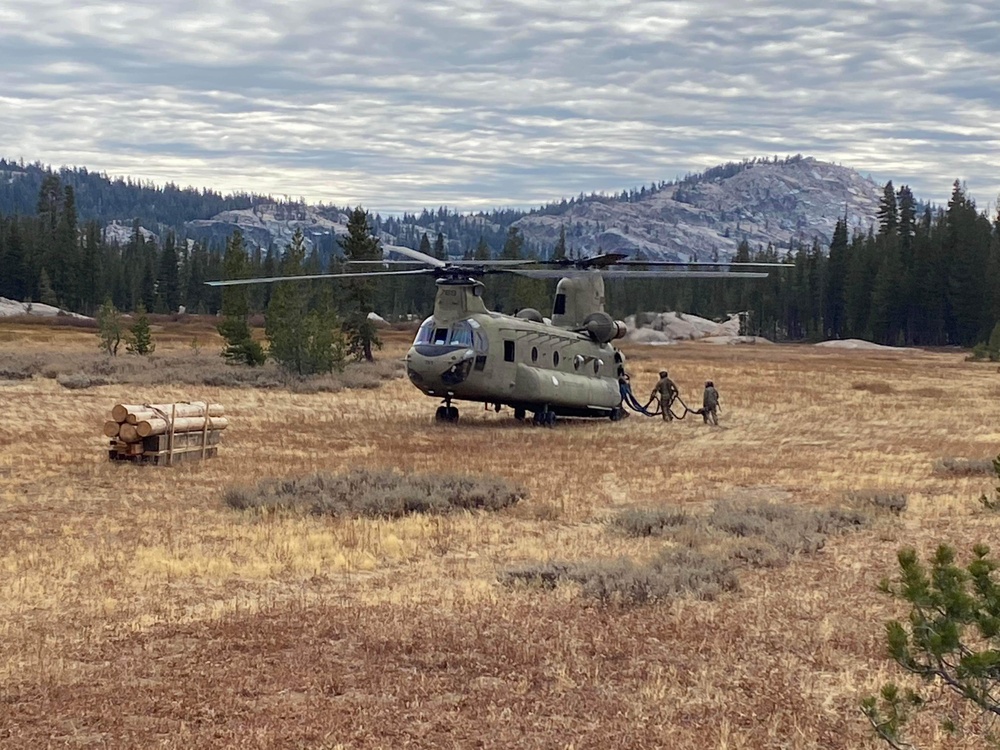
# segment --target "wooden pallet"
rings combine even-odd
[[[151,463],[157,465],[168,465],[183,461],[189,461],[217,455],[219,445],[221,441],[221,431],[217,431],[177,433],[173,435],[157,435],[144,438],[140,441],[130,443],[115,439],[110,440],[109,459],[116,461],[129,461],[139,463]]]

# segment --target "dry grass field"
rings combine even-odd
[[[985,473],[950,471],[946,459],[990,459],[1000,451],[1000,374],[957,353],[835,351],[805,346],[722,347],[688,344],[670,347],[625,346],[637,393],[645,397],[665,364],[689,403],[699,401],[702,382],[713,378],[722,396],[721,428],[706,427],[698,417],[671,424],[635,416],[621,423],[563,422],[554,429],[517,424],[511,414],[462,404],[460,425],[433,423],[434,403],[399,378],[379,387],[326,393],[220,386],[131,383],[69,390],[45,375],[0,382],[0,748],[400,748],[875,748],[857,703],[898,672],[884,659],[883,621],[901,611],[874,588],[907,542],[926,552],[945,541],[966,552],[974,542],[996,540],[1000,517],[983,512],[976,499],[996,483]],[[786,566],[738,569],[739,589],[707,599],[683,595],[643,606],[600,604],[570,582],[552,589],[501,584],[506,570],[551,561],[642,560],[684,540],[616,535],[606,521],[628,509],[676,508],[701,515],[718,503],[776,502],[806,508],[844,507],[859,497],[905,494],[906,511],[879,514],[862,530],[830,537],[818,552],[796,555]],[[376,519],[240,512],[223,503],[225,490],[269,479],[359,468],[499,477],[527,488],[528,498],[500,512]],[[171,468],[108,463],[100,426],[114,402],[220,401],[232,418],[217,459]],[[0,362],[25,355],[92,358],[96,336],[84,329],[0,323]],[[164,325],[157,356],[187,356],[194,336],[211,358],[218,346],[210,329]],[[926,747],[979,747],[975,724],[955,736],[943,735],[929,717],[916,728]],[[394,333],[380,357],[392,360],[404,353],[410,334]]]

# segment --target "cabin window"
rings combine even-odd
[[[537,362],[538,356],[538,352],[537,347],[533,347],[531,351],[531,361],[533,362]]]
[[[566,306],[566,296],[564,293],[556,294],[553,311],[553,315],[561,315],[565,314]]]
[[[451,331],[450,344],[458,346],[473,347],[473,331],[471,326],[467,322],[461,321],[454,324]]]
[[[560,356],[558,352],[559,351],[557,351],[553,353],[553,364],[554,366],[558,366],[560,361]]]
[[[515,362],[515,342],[511,340],[504,340],[504,360],[508,362]]]
[[[585,362],[585,358],[581,355],[575,355],[573,362],[575,371],[576,369],[578,372]]]
[[[434,328],[435,322],[433,317],[429,317],[423,321],[417,333],[414,344],[429,344],[432,342],[434,335]]]
[[[594,362],[594,371],[595,375],[599,374],[600,369],[603,364],[603,361],[597,358]]]

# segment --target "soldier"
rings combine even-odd
[[[673,416],[670,409],[673,402],[677,397],[679,393],[677,387],[669,377],[667,371],[659,371],[660,378],[651,393],[651,399],[658,397],[660,402],[662,413],[662,417],[664,421],[673,421]]]
[[[703,407],[700,411],[706,424],[718,425],[719,394],[712,381],[706,381],[703,397]]]

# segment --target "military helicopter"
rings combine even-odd
[[[515,420],[524,421],[530,411],[535,424],[554,425],[558,417],[608,418],[617,422],[625,413],[618,379],[625,366],[625,355],[612,344],[627,334],[625,322],[615,320],[605,310],[604,279],[693,278],[765,278],[769,273],[757,270],[730,270],[740,266],[759,267],[785,264],[689,262],[633,260],[618,252],[578,260],[445,261],[409,248],[383,245],[383,252],[400,255],[409,260],[355,261],[388,266],[393,263],[418,264],[419,268],[207,282],[214,286],[294,280],[434,275],[437,289],[433,314],[423,321],[404,360],[409,381],[423,393],[442,400],[434,415],[437,421],[455,423],[460,415],[454,401],[482,402],[499,412],[504,405],[513,409]],[[484,306],[482,277],[491,274],[512,274],[530,278],[558,279],[551,318],[546,320],[538,310],[525,308],[512,315],[491,311]],[[668,269],[663,266],[692,267],[685,270]],[[691,270],[709,266],[714,270]]]

